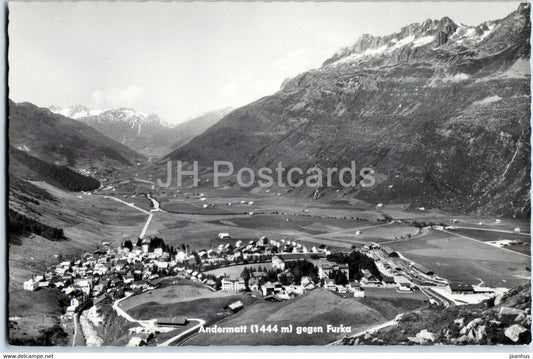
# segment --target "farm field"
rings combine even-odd
[[[120,303],[120,307],[127,311],[144,304],[150,302],[163,305],[176,303],[191,300],[209,298],[217,298],[230,296],[235,293],[227,292],[214,292],[202,285],[186,280],[177,280],[166,284],[159,288],[140,294],[129,297]],[[177,284],[172,284],[174,282]]]
[[[258,263],[242,265],[238,265],[234,266],[219,268],[205,272],[205,274],[211,274],[216,276],[225,275],[235,278],[238,278],[244,269],[245,268],[256,268],[260,267],[264,269],[271,269],[273,265],[269,262],[267,263]]]
[[[161,203],[161,208],[166,211],[179,214],[185,214],[208,215],[223,215],[242,214],[247,211],[239,211],[232,207],[223,208],[215,207],[209,207],[205,208],[201,207],[206,203],[196,200],[197,203],[190,203],[183,201],[169,200],[164,200],[159,203]]]
[[[457,281],[469,284],[478,284],[482,282],[488,286],[509,288],[518,285],[530,279],[530,257],[521,254],[503,250],[489,245],[460,237],[455,235],[437,231],[432,231],[428,235],[408,240],[389,243],[388,246],[399,252],[404,256],[432,270],[438,275],[452,281]]]
[[[158,294],[153,295],[155,300],[142,301],[138,305],[127,310],[128,314],[137,319],[146,320],[156,318],[174,317],[199,318],[203,319],[208,323],[220,320],[228,315],[224,308],[230,304],[240,300],[247,306],[259,300],[247,294],[238,294],[230,292],[212,292],[212,294],[200,296],[196,298],[188,298],[175,300],[171,299],[161,299]]]
[[[331,203],[302,200],[297,203],[284,195],[224,190],[197,189],[217,207],[203,209],[198,198],[175,198],[169,194],[155,193],[163,209],[170,204],[181,213],[155,212],[145,236],[158,235],[170,246],[189,245],[191,250],[213,249],[222,244],[253,240],[263,236],[278,240],[283,238],[300,242],[309,248],[323,244],[332,249],[349,249],[352,245],[374,242],[389,246],[406,257],[432,270],[438,275],[453,281],[491,286],[513,287],[528,280],[530,261],[523,253],[529,253],[529,247],[522,244],[521,254],[457,236],[459,234],[485,241],[505,239],[513,234],[486,231],[494,228],[512,231],[513,226],[527,227],[524,223],[512,220],[490,223],[483,227],[477,225],[479,218],[459,216],[460,224],[483,230],[459,229],[452,234],[431,230],[420,233],[416,227],[405,224],[377,222],[389,209],[379,211],[372,207],[365,209],[362,204]],[[427,305],[427,299],[421,292],[399,293],[393,289],[367,288],[366,298],[345,298],[330,292],[318,290],[283,303],[271,303],[247,294],[213,292],[197,283],[174,280],[170,282],[163,281],[162,287],[124,300],[120,305],[137,319],[150,319],[177,316],[206,319],[207,323],[236,324],[273,322],[282,325],[289,323],[304,326],[349,324],[354,332],[394,318],[398,313],[413,310]],[[49,265],[97,249],[105,241],[116,247],[125,239],[136,240],[147,219],[148,214],[105,196],[118,198],[146,210],[150,210],[150,202],[140,191],[124,192],[120,186],[112,193],[81,194],[62,191],[42,183],[34,183],[50,192],[58,201],[54,202],[41,201],[38,210],[47,224],[64,228],[68,241],[51,241],[36,235],[11,238],[9,260],[10,294],[22,288],[22,282],[41,272]],[[245,335],[231,338],[226,335],[196,335],[185,341],[185,345],[223,344],[231,339],[231,344],[326,344],[338,338],[337,334],[298,335],[293,333],[283,337],[270,334],[259,334],[255,337]],[[21,310],[17,324],[34,322],[38,329],[50,328],[58,324],[57,313],[50,315],[45,307],[35,309],[36,313]],[[396,218],[408,218],[437,223],[449,221],[454,217],[435,211],[424,213],[409,212],[394,208]],[[245,265],[218,269],[209,273],[238,277]],[[245,309],[232,316],[223,308],[236,300],[244,301]],[[10,298],[10,316],[18,310],[11,310],[26,304],[14,293]],[[218,239],[219,232],[229,232],[232,238],[223,240]],[[135,182],[122,185],[134,189],[139,183]],[[253,205],[235,203],[240,200],[253,201]],[[522,241],[530,243],[528,236],[519,236]],[[178,333],[185,328],[179,328],[167,335]],[[254,210],[254,217],[243,213]],[[271,264],[249,265],[266,267]],[[145,182],[139,188],[150,187]],[[230,201],[235,205],[225,206]]]
[[[311,246],[323,244],[336,247],[347,248],[354,244],[369,242],[382,242],[396,239],[409,234],[413,236],[419,232],[417,228],[403,224],[388,225],[380,223],[347,219],[326,218],[306,216],[292,216],[265,214],[257,214],[253,216],[243,215],[200,215],[164,213],[159,213],[153,219],[147,234],[151,235],[156,234],[172,245],[179,243],[188,243],[193,249],[201,249],[217,247],[221,243],[233,243],[237,240],[250,241],[265,236],[271,239],[283,239],[296,240]],[[219,240],[217,234],[221,232],[227,232],[232,236],[232,240]],[[363,231],[362,235],[355,236],[355,232],[359,229]]]
[[[428,305],[428,298],[420,292],[398,293],[395,289],[381,288],[365,288],[365,298],[354,298],[354,300],[376,310],[388,320],[394,319],[399,313],[412,311],[424,307]]]
[[[419,233],[419,229],[415,227],[402,224],[371,224],[369,225],[365,225],[348,230],[344,230],[330,233],[318,236],[319,238],[324,239],[348,240],[354,243],[367,242],[384,242],[388,240],[396,240],[403,236],[407,237],[408,235],[413,236],[417,235]],[[354,234],[358,230],[362,232],[359,234]]]
[[[305,334],[297,334],[293,329],[293,333],[249,333],[236,335],[232,334],[212,334],[206,333],[198,334],[182,344],[187,345],[222,345],[226,343],[237,345],[323,345],[345,336],[347,334],[326,333],[326,327],[329,323],[334,326],[342,325],[351,327],[351,332],[355,333],[369,327],[387,320],[392,314],[392,309],[384,315],[378,310],[384,309],[374,305],[376,309],[369,305],[370,299],[366,302],[353,298],[343,298],[325,289],[317,289],[294,299],[283,303],[261,302],[247,308],[219,324],[219,326],[232,326],[258,324],[285,326],[292,324],[294,329],[296,326],[306,327],[321,326],[325,329],[323,333]],[[414,307],[423,306],[423,301],[417,301]],[[393,317],[403,309],[399,308]],[[390,303],[389,308],[394,305]]]
[[[475,229],[457,228],[452,232],[462,235],[481,241],[485,242],[508,241],[518,241],[522,243],[520,244],[510,245],[503,248],[513,251],[524,254],[529,255],[531,254],[531,237],[528,235],[523,235],[479,229]]]

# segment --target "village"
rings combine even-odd
[[[273,301],[289,300],[319,287],[325,288],[342,296],[365,297],[365,288],[392,288],[398,292],[420,291],[428,297],[428,303],[448,307],[450,303],[459,304],[478,302],[496,294],[495,290],[450,282],[437,276],[430,270],[410,261],[388,247],[373,243],[354,248],[350,252],[334,251],[323,245],[309,248],[300,243],[283,239],[275,240],[264,237],[246,242],[240,239],[233,242],[230,233],[219,233],[218,238],[222,242],[217,248],[190,252],[188,245],[182,245],[178,248],[169,247],[158,237],[139,239],[135,245],[129,240],[124,241],[118,248],[114,248],[107,242],[102,243],[103,248],[74,259],[60,262],[43,273],[24,282],[24,290],[34,291],[43,288],[56,288],[71,298],[64,317],[71,318],[89,308],[97,298],[108,297],[115,301],[157,288],[164,277],[190,280],[206,286],[212,291],[245,292]],[[244,267],[239,278],[223,274],[215,275],[208,272],[222,268],[231,268],[237,266]],[[237,301],[227,308],[234,313],[243,309],[243,302]],[[174,324],[187,321],[170,319]]]

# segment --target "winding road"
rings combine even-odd
[[[135,319],[119,306],[120,302],[128,298],[129,296],[116,300],[113,304],[113,308],[117,313],[117,314],[125,319],[130,322],[138,324],[142,327],[148,332],[165,331],[169,327],[165,327],[164,330],[157,323],[157,319],[141,320]],[[167,346],[185,336],[197,330],[206,323],[204,319],[198,318],[187,318],[188,321],[196,321],[199,323],[191,328],[157,345],[158,346]]]
[[[388,321],[369,328],[357,333],[353,335],[347,336],[343,338],[328,344],[325,346],[332,346],[342,344],[345,338],[356,338],[363,335],[368,334],[374,333],[382,329],[393,326],[397,324],[397,320],[393,318],[393,320]]]
[[[159,347],[163,346],[167,346],[187,335],[196,331],[202,326],[206,324],[205,320],[198,318],[189,318],[186,320],[191,321],[198,321],[199,323],[195,326],[171,338],[162,343],[157,345]]]

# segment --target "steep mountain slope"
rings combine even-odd
[[[322,189],[327,198],[352,197],[373,203],[408,202],[413,205],[515,216],[529,216],[530,128],[530,74],[529,63],[530,5],[522,3],[517,10],[501,20],[490,21],[474,27],[457,24],[448,18],[409,25],[392,35],[380,37],[364,35],[355,45],[342,49],[317,69],[306,72],[285,83],[280,91],[234,111],[204,133],[169,155],[165,159],[197,160],[207,167],[214,160],[231,160],[235,166],[267,167],[274,168],[282,160],[284,167],[319,168],[348,166],[353,159],[359,169],[370,165],[377,173],[377,184],[369,190],[361,187]],[[302,188],[296,191],[300,195],[312,196],[314,190]]]
[[[51,111],[80,121],[94,128],[114,140],[144,155],[158,157],[167,154],[201,133],[224,117],[232,109],[228,108],[213,111],[175,126],[165,123],[155,114],[147,114],[127,108],[123,108],[108,110],[93,110],[80,105],[64,108],[53,106],[49,107]]]
[[[53,113],[45,108],[41,108],[29,103],[15,103],[9,100],[9,126],[8,133],[10,146],[29,153],[33,156],[50,163],[57,165],[66,165],[73,168],[84,168],[128,165],[135,161],[143,158],[142,156],[130,149],[108,138],[89,126],[72,119]]]
[[[209,112],[208,112],[200,116],[179,124],[172,128],[166,133],[160,133],[160,135],[169,145],[168,150],[163,154],[166,154],[185,144],[189,141],[203,132],[216,123],[233,110],[230,106],[229,107]]]

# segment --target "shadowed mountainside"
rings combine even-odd
[[[529,217],[530,127],[529,4],[521,4],[517,10],[501,20],[490,21],[474,27],[457,24],[448,18],[409,25],[392,35],[380,37],[365,35],[354,45],[343,49],[326,61],[322,67],[303,73],[285,83],[279,92],[233,111],[219,122],[184,146],[169,154],[165,159],[196,160],[209,167],[213,160],[229,160],[236,166],[265,167],[275,168],[280,160],[285,167],[313,168],[346,167],[354,159],[358,168],[370,166],[376,171],[377,185],[368,190],[359,186],[347,189],[337,186],[319,189],[334,199],[358,198],[371,203],[409,203],[413,206],[435,207],[469,212],[524,217]],[[312,196],[314,189],[298,189],[296,196]]]

